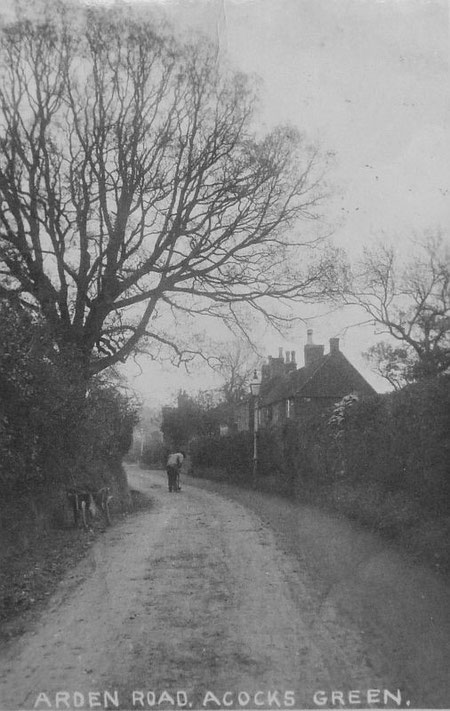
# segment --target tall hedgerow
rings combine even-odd
[[[0,345],[0,481],[4,497],[42,488],[52,484],[71,484],[96,478],[99,471],[120,460],[129,447],[136,416],[134,405],[122,392],[104,377],[91,380],[88,388],[74,362],[60,354],[53,342],[44,323],[28,310],[4,302],[0,304],[0,327],[2,334]]]

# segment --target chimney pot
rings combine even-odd
[[[278,356],[280,359],[283,359],[283,348],[281,347],[279,347],[279,351]]]
[[[295,363],[296,361],[296,353],[295,351],[291,351],[291,362]]]
[[[288,351],[286,351],[285,357],[286,355],[285,360],[286,364],[289,364],[290,362],[290,352]]]
[[[307,332],[307,344],[313,344],[313,329],[308,329]]]

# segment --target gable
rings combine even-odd
[[[308,380],[294,393],[303,397],[316,397],[320,398],[325,397],[329,398],[331,397],[339,399],[345,395],[355,391],[364,396],[374,395],[375,391],[357,370],[346,358],[340,351],[323,357],[321,367],[315,371],[312,377]]]

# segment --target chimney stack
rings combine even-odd
[[[285,357],[285,374],[288,374],[296,370],[295,356],[295,352],[286,350]]]
[[[331,338],[329,339],[330,353],[335,353],[339,352],[339,338]]]
[[[283,352],[283,348],[279,348],[279,356],[277,357],[268,356],[268,360],[267,365],[265,370],[267,378],[271,378],[282,375],[284,373],[285,365],[282,350]]]
[[[321,358],[324,354],[324,345],[317,345],[313,344],[313,330],[308,328],[307,333],[307,342],[304,348],[304,355],[305,367],[310,365],[317,360]]]

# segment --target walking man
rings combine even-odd
[[[185,457],[184,452],[180,451],[169,455],[167,463],[168,487],[170,492],[174,491],[175,492],[180,490],[179,478],[180,474],[181,467],[183,463]]]

